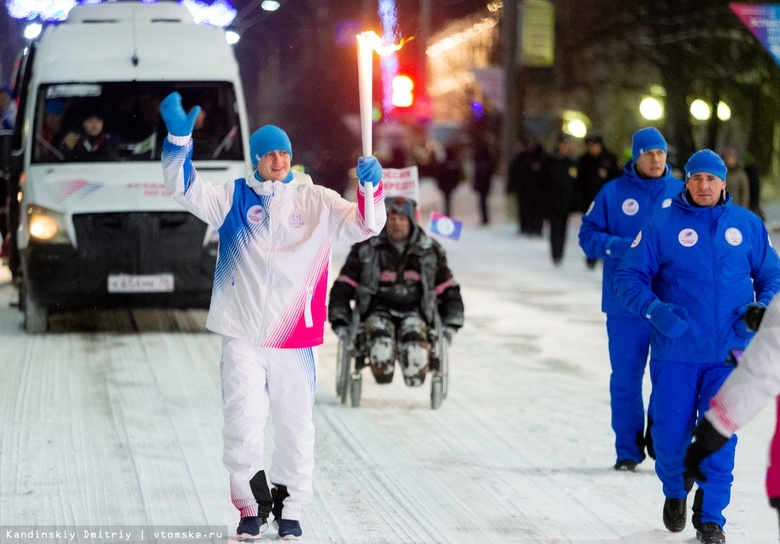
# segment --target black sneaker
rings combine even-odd
[[[632,460],[625,459],[623,460],[619,460],[614,466],[614,470],[619,471],[628,471],[635,472],[636,468],[638,464],[637,462]]]
[[[241,517],[237,530],[237,539],[243,541],[251,541],[261,539],[262,533],[268,529],[267,519],[259,516],[254,516],[252,517]]]
[[[295,520],[278,519],[276,522],[278,529],[278,539],[289,541],[298,540],[298,538],[302,536],[302,530],[299,521]]]
[[[700,528],[696,532],[697,539],[704,544],[722,544],[726,542],[726,537],[721,527],[716,523],[712,522],[702,523]]]
[[[663,521],[666,528],[672,532],[680,532],[685,528],[686,522],[686,505],[687,499],[680,499],[666,498],[665,501],[663,511]]]

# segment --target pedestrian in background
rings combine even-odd
[[[644,128],[637,131],[632,138],[632,160],[625,166],[622,176],[606,184],[598,193],[583,217],[578,242],[588,257],[604,259],[601,309],[605,313],[611,369],[610,383],[611,423],[615,436],[616,462],[613,468],[620,471],[633,471],[645,458],[645,448],[653,458],[650,430],[652,419],[648,417],[646,433],[644,403],[642,390],[644,374],[649,352],[650,323],[643,317],[633,315],[617,298],[613,287],[614,275],[621,260],[644,223],[657,211],[683,190],[683,182],[671,176],[671,168],[666,161],[667,144],[660,132],[653,128]]]
[[[746,208],[750,209],[750,189],[748,176],[740,159],[739,153],[734,147],[725,147],[721,153],[721,156],[728,169],[727,174],[729,192],[733,198],[733,203]]]
[[[541,236],[544,222],[543,200],[541,183],[542,169],[545,163],[546,155],[543,146],[537,142],[526,143],[521,151],[517,153],[510,164],[507,187],[508,193],[514,193],[517,201],[518,217],[518,228],[520,234],[534,237]]]
[[[495,161],[491,150],[486,140],[482,136],[476,140],[474,147],[474,171],[473,188],[478,193],[479,203],[479,209],[481,217],[481,225],[489,225],[489,215],[487,203],[487,198],[491,187],[493,174],[495,169]]]
[[[454,144],[448,144],[445,149],[445,155],[444,159],[439,165],[437,176],[437,183],[439,188],[442,193],[444,201],[444,214],[448,216],[452,216],[452,194],[459,184],[463,177],[463,171],[459,154],[458,149]]]
[[[314,348],[323,342],[328,268],[332,241],[361,241],[380,232],[386,217],[381,181],[382,169],[375,157],[358,160],[357,172],[360,185],[357,203],[348,202],[331,189],[315,185],[308,175],[291,171],[292,146],[286,132],[268,124],[251,134],[249,148],[255,171],[251,177],[213,185],[202,180],[191,161],[193,146],[191,135],[200,107],[184,112],[179,93],[172,93],[160,104],[160,113],[169,133],[163,144],[162,165],[167,192],[183,207],[219,230],[219,250],[206,328],[223,336],[220,368],[223,405],[223,461],[229,473],[231,498],[241,517],[237,531],[238,539],[258,539],[268,526],[268,517],[273,513],[280,540],[295,540],[303,534],[300,524],[303,506],[313,498],[314,437],[313,412],[317,357]],[[368,182],[376,186],[374,201],[376,227],[372,230],[365,225],[362,186]],[[269,411],[275,423],[274,450],[268,475],[265,470],[264,431]]]
[[[744,168],[748,177],[749,187],[749,209],[755,213],[765,221],[765,217],[761,205],[761,188],[759,168],[758,165],[754,159],[750,154],[746,154],[744,158]]]
[[[759,329],[742,356],[737,358],[737,367],[728,377],[716,395],[710,400],[709,409],[700,420],[694,433],[694,441],[688,449],[685,458],[685,469],[698,480],[706,481],[708,472],[702,465],[705,460],[724,446],[738,429],[750,422],[770,400],[775,399],[776,418],[774,435],[771,441],[769,464],[766,475],[765,486],[770,505],[780,513],[780,395],[780,326],[780,297],[775,296],[761,318],[753,319],[753,328]]]
[[[752,306],[767,305],[780,289],[780,260],[772,247],[764,224],[754,213],[732,203],[732,197],[726,191],[727,166],[715,152],[706,149],[693,154],[685,166],[686,189],[643,226],[614,276],[617,297],[635,316],[648,318],[652,326],[650,371],[652,386],[649,410],[654,422],[651,431],[656,459],[655,470],[664,487],[663,523],[669,531],[678,532],[685,529],[687,496],[696,481],[698,488],[694,499],[692,523],[698,539],[705,544],[726,542],[724,509],[729,505],[736,437],[705,461],[706,481],[686,474],[684,460],[697,421],[732,370],[728,360],[731,348],[744,349],[752,335],[742,318]]]
[[[562,133],[556,137],[554,152],[547,157],[541,175],[541,182],[546,213],[550,226],[550,242],[552,263],[556,266],[560,266],[563,258],[566,240],[567,225],[570,214],[576,210],[578,201],[577,182],[578,175],[577,160],[573,153],[572,141],[569,135]]]
[[[622,175],[616,156],[605,147],[602,135],[591,133],[585,137],[586,152],[579,158],[578,173],[579,195],[580,196],[579,211],[585,213],[605,183]],[[599,259],[586,256],[586,266],[590,269],[594,269]]]

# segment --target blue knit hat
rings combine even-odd
[[[655,149],[660,149],[667,153],[667,144],[661,133],[656,129],[652,127],[646,127],[635,132],[632,139],[632,158],[635,161],[645,152]]]
[[[689,179],[693,174],[700,173],[708,173],[716,176],[725,182],[728,169],[721,157],[716,153],[709,149],[704,149],[693,154],[689,159],[685,166],[685,180]]]
[[[269,152],[282,150],[287,152],[292,160],[292,152],[291,143],[289,138],[285,131],[274,125],[265,125],[253,133],[250,138],[249,143],[251,160],[253,167],[256,167],[260,158]]]

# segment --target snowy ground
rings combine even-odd
[[[335,337],[329,333],[320,354],[315,422],[317,428],[315,499],[303,521],[305,542],[348,543],[695,543],[691,524],[680,534],[667,533],[661,521],[663,495],[649,459],[634,473],[615,473],[610,421],[605,320],[600,311],[600,271],[588,271],[576,242],[577,219],[572,221],[564,265],[556,269],[550,264],[546,240],[521,238],[500,212],[503,201],[495,200],[496,224],[486,228],[473,226],[473,198],[463,187],[454,213],[469,219],[461,242],[443,241],[465,299],[467,323],[451,347],[450,395],[438,411],[429,409],[429,384],[415,390],[397,382],[378,387],[364,370],[363,402],[358,409],[337,404],[335,394]],[[5,269],[0,269],[0,543],[77,541],[90,543],[155,541],[151,532],[164,532],[159,542],[196,542],[190,535],[174,536],[171,531],[196,530],[232,533],[238,517],[229,502],[226,473],[221,463],[221,422],[218,372],[219,338],[203,331],[204,312],[90,312],[56,317],[51,335],[28,336],[21,331],[21,313],[9,305],[16,297]],[[768,444],[775,420],[769,407],[740,434],[731,507],[726,510],[729,544],[762,544],[778,541],[777,516],[767,505],[763,485]],[[333,265],[340,268],[348,248],[338,247]],[[74,533],[63,537],[30,534],[34,530]]]

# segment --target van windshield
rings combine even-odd
[[[182,96],[183,104],[186,112],[196,105],[201,106],[201,113],[197,119],[193,133],[193,160],[243,160],[244,155],[237,103],[233,86],[226,82],[135,82],[70,83],[41,85],[36,99],[34,126],[35,141],[32,152],[32,163],[154,161],[160,160],[162,143],[168,133],[158,111],[161,100],[171,92],[178,91]]]

